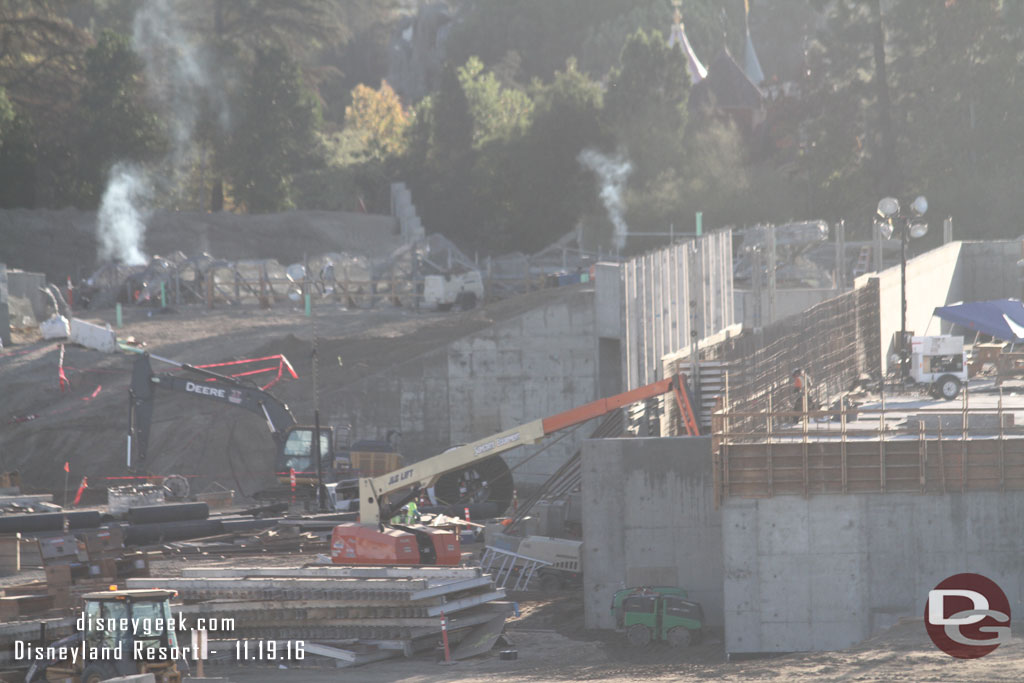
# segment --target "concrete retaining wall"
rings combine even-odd
[[[977,301],[999,298],[1020,298],[1024,293],[1017,273],[1016,262],[1023,255],[1021,242],[1017,240],[976,242],[952,242],[908,260],[907,267],[907,329],[917,334],[936,334],[949,331],[950,325],[932,317],[935,307],[962,301]],[[878,277],[880,286],[881,344],[883,368],[888,369],[889,357],[894,353],[893,338],[900,328],[900,310],[901,300],[900,267],[896,265],[878,273],[871,273],[857,279],[857,286],[861,286],[869,278]]]
[[[964,269],[960,258],[962,243],[952,242],[907,261],[906,281],[907,317],[907,330],[919,335],[940,333],[940,321],[932,320],[935,307],[963,300],[964,294],[962,273]],[[872,273],[856,279],[856,286],[862,286],[870,278],[877,278],[879,282],[880,338],[883,371],[887,372],[894,349],[893,342],[901,327],[901,267],[897,265],[877,273]]]
[[[352,423],[361,439],[396,429],[402,432],[402,452],[413,461],[432,456],[458,444],[470,442],[529,421],[566,410],[597,399],[597,340],[595,334],[593,291],[581,289],[574,292],[560,291],[544,304],[452,342],[346,388],[335,403],[342,408],[342,414],[328,416],[338,424]],[[576,450],[589,431],[586,425],[515,471],[515,481],[520,485],[540,485]],[[503,456],[509,466],[517,465],[547,443],[512,450]]]
[[[1024,493],[971,492],[964,494],[927,495],[895,494],[826,495],[809,498],[783,497],[756,500],[730,499],[722,505],[726,650],[731,653],[844,649],[894,624],[901,616],[923,616],[928,591],[943,579],[960,572],[981,573],[998,583],[1014,606],[1024,600],[1024,542],[1019,521],[1024,518]]]
[[[699,437],[587,440],[582,450],[582,508],[584,551],[584,604],[586,628],[614,629],[610,608],[612,596],[620,588],[645,585],[674,585],[686,588],[691,598],[701,603],[709,626],[720,626],[723,622],[721,516],[714,508],[710,446],[710,438]]]
[[[622,314],[619,338],[621,343],[624,388],[633,389],[662,379],[662,358],[733,324],[734,305],[733,288],[732,231],[724,229],[630,259],[621,265],[622,297],[616,300],[609,300],[609,307],[621,306]],[[602,321],[602,337],[613,337]]]
[[[1016,262],[1024,256],[1021,240],[1004,240],[1006,241],[963,242],[961,250],[962,276],[962,290],[965,301],[979,301],[1000,298],[1022,298],[1022,286],[1017,273]]]

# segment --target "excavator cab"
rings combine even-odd
[[[313,426],[292,426],[286,430],[279,454],[276,470],[278,482],[282,484],[291,485],[291,471],[295,472],[296,484],[308,485],[317,483],[317,467],[313,447]],[[320,426],[320,437],[321,468],[325,481],[334,481],[346,468],[346,464],[336,459],[333,446],[334,442],[333,428]]]

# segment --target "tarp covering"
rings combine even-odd
[[[1024,303],[1015,299],[999,299],[979,302],[964,302],[936,308],[934,314],[942,319],[1008,342],[1024,342]]]

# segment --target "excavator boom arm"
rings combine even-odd
[[[235,378],[184,365],[185,369],[197,372],[205,378],[192,378],[166,373],[153,373],[149,356],[144,354],[138,357],[134,363],[130,388],[129,444],[128,463],[130,467],[133,450],[140,460],[146,457],[155,396],[158,389],[202,398],[244,409],[257,414],[264,418],[273,437],[279,445],[288,428],[295,424],[295,419],[287,405],[269,393]]]

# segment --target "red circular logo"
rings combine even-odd
[[[996,583],[981,574],[961,573],[950,577],[940,582],[929,594],[925,607],[924,617],[927,633],[937,647],[951,656],[963,659],[979,658],[992,652],[1001,644],[1008,641],[1010,636],[1010,606],[1006,595]]]

